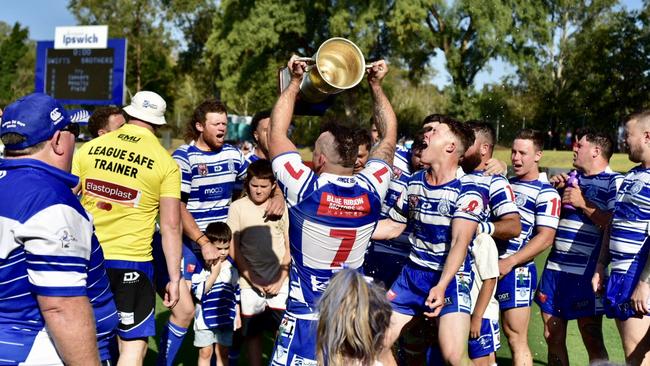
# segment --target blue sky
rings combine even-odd
[[[29,27],[31,40],[52,40],[54,36],[54,30],[56,26],[65,26],[76,25],[76,21],[67,8],[68,0],[0,0],[0,20],[13,25],[17,21],[23,25]],[[476,83],[479,88],[485,83],[499,80],[504,76],[512,73],[514,69],[506,63],[496,60],[489,63],[488,67],[477,74]],[[444,58],[440,53],[433,63],[438,72],[432,81],[438,86],[449,84],[450,80],[449,74],[444,70]],[[642,0],[622,0],[623,5],[629,9],[638,9],[642,7]]]

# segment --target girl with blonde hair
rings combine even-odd
[[[385,333],[389,326],[392,309],[385,297],[385,292],[376,285],[367,283],[365,278],[355,270],[349,269],[343,269],[332,278],[319,303],[319,320],[317,332],[317,359],[319,365],[336,366],[344,365],[357,366],[377,366],[382,364],[377,361],[377,357],[383,349],[383,340]]]

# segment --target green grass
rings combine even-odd
[[[528,338],[529,345],[534,358],[534,365],[546,365],[547,355],[547,349],[543,334],[543,325],[539,307],[535,304],[532,309]],[[571,365],[588,365],[588,357],[575,321],[571,321],[568,328],[567,345]],[[603,332],[607,349],[611,360],[620,364],[624,364],[624,356],[618,331],[613,320],[605,318],[603,322]],[[198,350],[192,345],[193,333],[190,328],[176,361],[181,365],[193,365],[197,364]],[[511,356],[506,337],[502,332],[501,341],[502,348],[497,353],[498,365],[512,365]],[[168,319],[170,313],[162,304],[159,297],[157,301],[156,318],[158,334],[160,334]],[[145,364],[154,365],[157,354],[157,338],[151,338],[149,342],[149,350]],[[539,278],[542,272],[548,251],[537,257],[536,262]],[[265,342],[264,360],[269,360],[273,341],[269,338]],[[239,364],[246,365],[246,358],[242,351]]]
[[[528,340],[533,357],[535,365],[547,365],[547,349],[543,334],[543,322],[541,316],[540,308],[535,304],[533,305],[529,327]],[[589,365],[588,357],[575,321],[570,321],[567,333],[567,348],[569,352],[570,365]],[[610,360],[617,363],[624,364],[624,356],[620,339],[619,334],[614,321],[611,319],[603,318],[603,331],[605,343],[610,357]],[[512,365],[510,350],[505,336],[502,331],[501,340],[502,347],[497,353],[498,365]],[[542,271],[548,254],[548,250],[536,258],[535,262],[538,272],[538,277],[541,278]]]

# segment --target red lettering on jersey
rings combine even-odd
[[[468,207],[463,210],[463,211],[468,212],[472,212],[476,209],[478,205],[478,201],[477,200],[473,200],[469,203]]]
[[[373,176],[377,179],[379,183],[383,183],[383,181],[381,178],[381,176],[388,172],[388,170],[385,166],[381,169],[373,173]]]
[[[284,165],[285,168],[290,175],[296,180],[300,179],[301,176],[304,172],[303,168],[296,172],[290,162],[286,162]]]
[[[370,203],[367,194],[355,197],[347,197],[337,196],[328,192],[322,192],[319,205],[317,212],[317,215],[346,218],[358,218],[366,216],[370,213]]]

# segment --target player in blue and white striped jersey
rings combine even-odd
[[[103,262],[103,253],[95,236],[92,221],[71,190],[78,182],[78,178],[69,173],[78,127],[71,123],[66,112],[60,104],[45,94],[32,94],[9,105],[5,111],[0,137],[6,148],[6,158],[0,161],[0,282],[0,364],[68,364],[99,365],[100,361],[111,361],[110,344],[114,345],[117,322],[117,313]]]
[[[443,121],[425,132],[425,142],[428,146],[422,152],[422,162],[431,166],[428,170],[415,173],[397,203],[389,212],[390,218],[380,221],[372,239],[391,239],[401,234],[409,221],[413,228],[410,238],[411,250],[409,260],[387,294],[393,306],[391,325],[385,336],[386,348],[380,360],[385,364],[394,364],[391,347],[400,334],[403,327],[418,315],[440,316],[438,337],[443,359],[450,364],[468,364],[467,346],[469,327],[471,273],[467,249],[473,237],[485,207],[485,200],[473,185],[456,176],[459,161],[467,147],[471,146],[474,140],[473,132],[465,125],[447,116]]]
[[[650,298],[650,263],[648,254],[650,250],[649,236],[650,228],[650,110],[630,116],[625,126],[626,141],[629,159],[639,165],[628,172],[617,194],[609,235],[603,243],[592,282],[594,290],[603,292],[606,268],[611,263],[611,273],[606,287],[605,302],[605,312],[607,316],[616,318],[617,326],[619,330],[627,363],[633,365],[646,364],[650,356],[650,319],[648,305]]]
[[[496,296],[501,310],[503,330],[507,337],[513,357],[513,365],[532,365],[532,355],[529,348],[527,336],[532,303],[537,281],[537,274],[533,259],[552,244],[558,225],[561,201],[557,191],[546,181],[540,180],[539,163],[543,153],[543,134],[535,130],[525,129],[518,132],[512,146],[511,158],[515,177],[509,180],[515,195],[515,202],[519,208],[521,219],[521,232],[518,237],[507,241],[497,241],[500,256],[499,265],[501,277],[497,286]]]
[[[486,209],[477,230],[477,234],[483,233],[502,240],[509,240],[519,235],[521,231],[521,225],[519,211],[514,201],[514,193],[507,179],[502,175],[486,175],[484,168],[492,157],[493,150],[496,140],[496,134],[493,127],[484,121],[473,120],[465,123],[473,130],[475,139],[474,143],[465,153],[461,164],[464,171],[468,173],[465,178],[473,183],[481,194],[486,200]],[[471,315],[469,351],[469,356],[476,365],[490,365],[496,362],[496,352],[500,346],[499,311],[499,305],[494,296],[497,282],[497,278],[493,277],[494,272],[489,270],[490,266],[490,258],[478,258],[472,254],[472,266],[474,278],[472,289],[472,297],[473,311]],[[497,252],[494,240],[474,240],[470,245],[473,254],[488,255]],[[498,272],[497,256],[494,257],[493,270]],[[479,247],[474,246],[478,241]]]
[[[286,198],[290,217],[289,232],[291,264],[289,298],[276,343],[271,365],[281,365],[316,364],[316,340],[317,302],[336,271],[344,267],[358,269],[362,266],[366,248],[379,216],[381,203],[386,193],[390,179],[390,165],[393,157],[397,131],[396,117],[381,87],[381,82],[388,70],[384,61],[374,62],[368,72],[368,80],[374,103],[375,120],[384,138],[373,150],[365,169],[355,176],[353,173],[358,148],[351,130],[342,126],[333,126],[321,134],[315,143],[314,154],[314,173],[304,164],[287,134],[302,76],[307,65],[293,56],[288,63],[292,81],[279,98],[272,112],[269,145],[273,170]]]
[[[549,364],[568,365],[569,361],[566,345],[567,320],[576,319],[591,362],[609,359],[602,335],[602,316],[604,312],[602,298],[594,293],[591,283],[599,253],[604,229],[610,222],[618,188],[624,177],[608,168],[609,160],[613,152],[613,142],[607,134],[588,130],[578,131],[578,140],[573,149],[574,154],[573,163],[577,170],[578,185],[567,186],[568,175],[562,174],[551,178],[551,183],[557,188],[563,190],[562,200],[564,204],[555,240],[546,264],[535,300],[541,309],[545,328]]]

